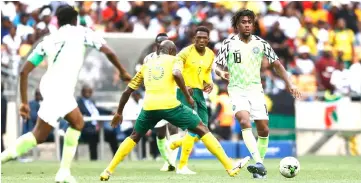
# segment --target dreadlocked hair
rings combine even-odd
[[[235,29],[237,29],[237,25],[241,17],[247,16],[248,17],[254,22],[255,18],[255,15],[253,11],[248,9],[242,9],[238,11],[233,15],[233,16],[231,20],[232,26]]]

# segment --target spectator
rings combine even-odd
[[[336,70],[332,73],[330,81],[334,88],[334,90],[333,94],[337,96],[344,96],[350,94],[350,73],[348,69],[346,69],[344,63],[340,62],[338,62],[337,65]]]
[[[333,32],[330,37],[330,42],[334,47],[334,53],[337,57],[339,61],[343,62],[345,65],[346,70],[350,67],[354,53],[354,46],[355,38],[354,34],[351,29],[346,28],[346,23],[344,19],[341,18],[337,20],[336,30],[335,28],[334,34]]]
[[[304,16],[310,18],[313,24],[315,24],[319,21],[324,21],[325,23],[328,19],[328,15],[326,10],[322,9],[321,3],[319,2],[313,2],[312,7],[311,9],[306,9],[304,12]]]
[[[16,34],[21,37],[23,41],[25,41],[27,40],[29,35],[34,34],[34,30],[31,26],[27,25],[28,19],[29,21],[30,15],[28,14],[24,13],[20,15],[20,22],[17,26],[17,29]]]
[[[81,8],[79,11],[79,14],[78,23],[83,26],[86,27],[93,28],[93,21],[86,10],[82,7]]]
[[[41,12],[39,16],[39,19],[42,21],[37,24],[37,28],[43,31],[44,33],[45,34],[53,32],[57,30],[57,27],[55,25],[51,24],[51,19],[52,19],[51,15],[52,11],[50,7],[44,7]]]
[[[281,30],[280,28],[280,24],[277,20],[274,25],[273,25],[271,29],[268,33],[265,39],[271,44],[271,46],[279,57],[282,58],[283,58],[287,57],[288,51],[287,43],[287,39],[285,35]]]
[[[332,50],[331,46],[326,46],[323,51],[322,56],[318,62],[316,63],[316,67],[318,83],[318,87],[320,91],[324,91],[326,90],[333,91],[333,87],[330,82],[331,76],[333,71],[336,69],[337,63],[332,55]]]
[[[311,59],[309,53],[310,55],[310,50],[308,46],[301,46],[300,48],[299,46],[298,52],[299,56],[296,60],[296,64],[299,74],[304,75],[314,74],[315,68],[314,62]]]
[[[300,21],[299,20],[296,16],[296,11],[291,6],[287,6],[285,10],[284,16],[280,17],[279,21],[281,28],[284,32],[285,36],[291,39],[295,39],[298,31],[301,27]]]
[[[317,37],[318,29],[312,24],[312,20],[311,19],[306,17],[304,21],[304,26],[299,30],[297,34],[296,45],[297,46],[307,45],[310,49],[310,52],[312,56],[316,56],[317,54]]]
[[[3,38],[10,33],[10,30],[13,25],[12,24],[9,18],[10,17],[3,17],[2,15],[1,20],[1,43],[3,43]]]
[[[85,116],[92,117],[96,117],[102,115],[112,115],[112,112],[103,108],[96,107],[95,102],[91,99],[93,91],[92,88],[85,84],[82,88],[81,93],[82,96],[78,98],[77,102],[80,110],[84,117]],[[82,134],[85,140],[89,144],[90,158],[93,161],[98,159],[98,152],[97,147],[99,139],[99,127],[98,122],[95,120],[90,122],[86,122],[82,132]],[[118,148],[118,144],[116,134],[112,127],[108,123],[104,123],[104,129],[105,139],[109,144],[114,155]]]
[[[351,86],[350,86],[352,94],[351,99],[354,101],[360,101],[361,99],[361,82],[360,78],[361,68],[361,47],[358,47],[357,50],[357,57],[352,65],[351,64],[350,71],[350,78]]]
[[[348,0],[342,0],[341,3],[341,7],[337,14],[336,15],[336,19],[344,19],[345,21],[345,27],[348,29],[352,30],[354,34],[358,32],[358,29],[356,24],[354,23],[359,21],[355,13],[355,10],[352,5],[350,1]]]
[[[106,7],[102,12],[103,21],[106,23],[111,22],[114,24],[117,29],[119,29],[124,26],[124,22],[125,14],[121,11],[117,9],[116,1],[107,1],[106,6]]]
[[[3,135],[6,134],[7,114],[7,100],[4,94],[4,85],[2,81],[1,86],[1,152],[3,152],[5,150],[3,140]]]
[[[12,73],[14,76],[18,75],[18,70],[20,59],[19,52],[18,52],[22,42],[20,36],[16,35],[16,27],[11,27],[10,29],[10,33],[3,38],[3,44],[7,53],[7,54],[9,57],[10,64],[12,69]]]
[[[221,88],[219,91],[218,96],[218,100],[215,113],[214,113],[210,119],[211,123],[217,124],[216,125],[215,133],[219,135],[224,140],[230,140],[232,136],[232,128],[234,121],[233,116],[233,112],[230,103],[230,99],[226,90]]]
[[[322,53],[323,50],[325,46],[329,41],[329,31],[328,24],[325,22],[321,20],[319,21],[318,22],[318,28],[319,30],[317,36],[318,43],[317,45],[318,53]]]
[[[30,113],[30,117],[23,125],[23,130],[22,134],[25,134],[33,130],[34,126],[35,127],[38,115],[37,114],[40,108],[41,103],[43,99],[43,98],[41,94],[39,89],[36,89],[34,99],[29,102]]]

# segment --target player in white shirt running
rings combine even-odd
[[[253,174],[253,178],[263,178],[267,172],[263,164],[263,160],[265,156],[268,146],[268,138],[269,134],[268,121],[269,120],[261,80],[261,73],[260,73],[262,61],[266,57],[270,65],[274,68],[277,73],[285,82],[288,90],[294,97],[299,98],[300,93],[291,82],[286,71],[268,42],[252,34],[255,21],[255,14],[250,10],[239,10],[232,18],[232,27],[240,33],[224,40],[221,48],[215,60],[215,73],[225,80],[229,80],[228,91],[232,102],[234,115],[240,123],[242,128],[242,133],[244,141],[256,164],[247,166],[248,171]],[[257,143],[252,132],[251,118],[255,121],[258,134],[258,141]],[[227,67],[229,71],[222,71]]]
[[[78,75],[84,60],[84,55],[86,47],[90,47],[95,48],[104,53],[111,62],[120,72],[121,79],[125,81],[130,81],[131,77],[125,70],[114,53],[107,47],[104,39],[98,36],[91,30],[77,25],[77,19],[78,13],[73,7],[66,5],[58,8],[56,15],[58,19],[59,29],[44,38],[31,53],[20,74],[20,84],[21,100],[20,113],[23,118],[29,118],[29,110],[27,95],[27,82],[29,73],[47,57],[48,64],[48,68],[46,72],[43,76],[40,83],[40,91],[43,97],[43,101],[38,112],[38,118],[33,131],[23,135],[17,139],[15,143],[7,149],[1,154],[1,162],[3,163],[16,158],[24,154],[37,145],[45,141],[52,130],[58,123],[58,119],[63,117],[69,122],[70,126],[67,130],[64,139],[64,146],[60,168],[55,177],[55,182],[75,182],[75,180],[71,175],[70,166],[76,151],[80,134],[84,124],[83,117],[77,105],[74,95],[75,87],[78,79]]]
[[[155,128],[157,136],[157,145],[160,153],[162,157],[165,162],[163,166],[160,170],[161,171],[175,171],[175,165],[178,152],[179,148],[172,150],[168,148],[168,144],[172,141],[176,140],[180,138],[180,136],[178,133],[178,128],[173,125],[169,124],[167,120],[161,120],[156,124]],[[144,64],[150,60],[155,58],[159,55],[159,51],[160,43],[165,40],[169,39],[166,33],[161,33],[156,36],[155,42],[157,46],[156,51],[149,54],[144,58],[143,63]],[[167,141],[166,134],[167,127],[168,127],[170,138],[169,136],[169,141]]]

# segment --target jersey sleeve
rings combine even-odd
[[[142,72],[143,69],[143,65],[139,72],[137,72],[137,73],[132,79],[128,85],[128,87],[132,88],[133,90],[137,90],[141,85],[143,81],[143,72],[142,74],[143,70]]]
[[[216,57],[214,60],[214,64],[216,64],[213,66],[222,66],[224,69],[227,65],[228,57],[229,53],[230,41],[229,39],[225,39],[222,44],[220,51],[219,49]]]
[[[97,49],[99,51],[102,46],[102,45],[106,44],[106,42],[103,38],[103,37],[96,33],[92,30],[88,28],[85,28],[84,43],[85,46]]]
[[[263,45],[263,51],[264,55],[267,59],[270,62],[268,63],[272,63],[279,59],[277,55],[272,48],[269,43],[265,41],[261,41]]]
[[[177,58],[179,57],[175,58],[173,66],[173,71],[176,70],[178,70],[182,72],[183,70],[184,65],[183,61],[179,58]]]
[[[191,48],[190,46],[189,46],[185,48],[180,51],[177,55],[178,58],[180,59],[177,59],[183,62],[183,64],[185,64],[187,59],[190,54]]]
[[[37,44],[34,50],[33,49],[30,55],[29,55],[27,60],[33,64],[34,66],[38,66],[44,59],[44,58],[46,55],[44,48],[44,42],[42,41],[38,44]]]

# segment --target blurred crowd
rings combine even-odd
[[[227,1],[181,2],[104,1],[65,2],[55,1],[50,3],[45,1],[33,1],[29,2],[21,1],[9,1],[1,2],[2,9],[1,14],[2,23],[1,28],[1,51],[2,71],[9,71],[3,74],[17,75],[21,59],[26,56],[34,43],[44,35],[57,29],[57,21],[54,15],[57,7],[65,3],[75,6],[79,12],[79,24],[103,32],[125,32],[137,35],[145,34],[155,35],[161,32],[166,32],[170,38],[174,40],[179,50],[191,43],[195,28],[199,25],[206,25],[210,30],[210,46],[216,53],[221,45],[222,40],[236,33],[231,27],[231,18],[233,13],[239,9],[246,8],[253,10],[257,16],[255,27],[255,34],[260,36],[269,42],[275,50],[301,90],[306,93],[305,100],[313,100],[324,97],[317,95],[317,91],[328,91],[329,95],[338,94],[348,95],[355,93],[361,93],[361,87],[358,78],[360,69],[361,49],[361,7],[360,3],[343,0],[328,2],[287,2],[283,1],[265,2],[260,1],[254,2],[231,2]],[[266,92],[275,92],[284,89],[284,85],[268,66],[262,68],[267,85]]]
[[[57,21],[54,15],[57,7],[65,3],[72,5],[79,11],[79,24],[101,32],[120,32],[131,33],[135,35],[155,35],[164,31],[176,43],[178,50],[192,43],[194,32],[197,26],[204,25],[210,29],[210,40],[209,47],[217,53],[224,39],[236,33],[231,26],[231,16],[239,9],[246,8],[254,11],[257,14],[254,33],[269,42],[290,74],[294,82],[304,94],[303,100],[311,101],[316,100],[332,100],[347,95],[359,100],[361,93],[361,82],[360,78],[361,68],[361,4],[357,2],[351,2],[347,0],[328,2],[311,2],[307,1],[297,2],[279,1],[267,2],[259,1],[245,2],[219,1],[185,2],[181,1],[175,2],[169,1],[163,2],[143,1],[99,1],[67,2],[55,1],[50,3],[45,1],[7,1],[1,2],[1,56],[2,76],[12,75],[17,76],[21,62],[31,49],[32,45],[43,36],[57,29]],[[215,92],[219,99],[209,100],[213,112],[210,112],[210,119],[214,121],[227,116],[221,116],[229,109],[224,109],[227,98],[224,90],[226,85],[215,76],[214,78],[216,85]],[[275,94],[285,89],[285,85],[266,63],[262,68],[262,79],[266,94]],[[233,123],[227,124],[233,126]]]

